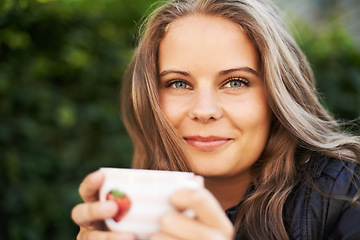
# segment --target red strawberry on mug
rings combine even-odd
[[[118,206],[118,211],[114,218],[112,219],[116,222],[119,222],[126,214],[129,210],[131,205],[131,201],[130,200],[125,193],[122,192],[117,190],[111,190],[107,195],[106,199],[108,200],[112,200],[116,202]]]

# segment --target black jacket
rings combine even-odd
[[[325,158],[313,160],[307,169],[310,181],[308,182],[304,181],[295,188],[293,193],[288,199],[284,207],[284,219],[290,239],[299,240],[312,240],[331,239],[338,240],[343,239],[360,240],[360,199],[357,204],[352,204],[344,198],[351,198],[359,193],[360,181],[360,173],[359,166],[348,162],[344,162],[339,159]],[[229,218],[234,222],[236,213],[239,205],[226,211]],[[235,239],[243,239],[240,232]],[[329,199],[328,195],[334,196]]]

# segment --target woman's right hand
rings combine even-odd
[[[78,240],[115,240],[135,240],[135,235],[131,233],[106,231],[106,227],[104,223],[104,219],[114,217],[118,210],[117,204],[113,201],[99,202],[99,190],[104,180],[104,174],[99,171],[97,171],[90,174],[84,179],[79,188],[80,195],[84,202],[75,206],[72,211],[72,220],[80,227],[80,231],[77,237]]]

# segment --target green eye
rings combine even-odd
[[[186,89],[190,88],[190,85],[186,82],[182,80],[176,80],[169,82],[167,85],[168,88],[182,89]]]
[[[188,84],[187,84],[184,82],[179,81],[174,83],[173,84],[174,88],[187,88]]]
[[[244,83],[242,81],[238,80],[232,80],[229,82],[230,86],[230,87],[235,88],[241,87]]]
[[[251,83],[247,80],[243,78],[239,78],[237,77],[235,78],[231,78],[227,80],[223,86],[225,88],[235,88],[233,89],[241,88],[245,86],[249,86],[250,84]]]

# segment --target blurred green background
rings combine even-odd
[[[80,201],[77,188],[85,175],[103,166],[129,167],[132,151],[131,143],[124,129],[119,112],[119,87],[123,74],[136,43],[135,34],[144,14],[148,13],[154,0],[0,0],[0,208],[0,240],[75,239],[79,228],[70,219],[71,208]],[[360,56],[359,45],[355,44],[350,35],[333,15],[329,16],[327,23],[320,29],[301,21],[295,22],[296,37],[300,45],[307,55],[315,71],[322,100],[326,106],[338,119],[353,120],[359,117],[360,109]],[[353,124],[350,130],[359,135],[359,127]]]

